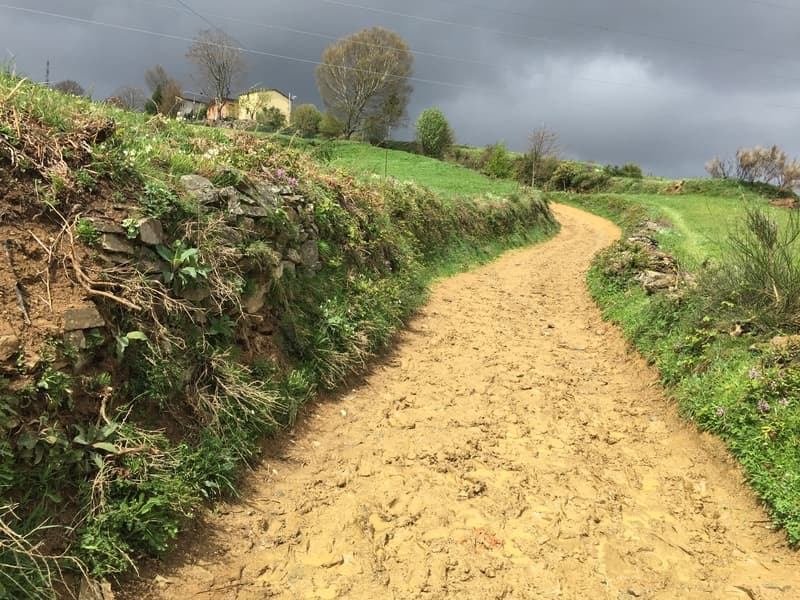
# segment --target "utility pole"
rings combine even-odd
[[[50,63],[49,58],[46,62],[46,69],[45,84],[48,88],[50,85]]]

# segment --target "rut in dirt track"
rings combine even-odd
[[[585,290],[584,277],[592,256],[620,234],[609,222],[568,207],[555,207],[563,230],[550,242],[509,254],[487,267],[446,280],[435,287],[432,298],[399,339],[396,351],[373,369],[361,386],[308,410],[300,427],[274,446],[250,477],[242,501],[206,515],[197,531],[160,571],[143,572],[145,582],[118,592],[124,598],[356,598],[567,598],[571,599],[800,598],[800,558],[787,549],[783,534],[774,532],[720,444],[683,423],[658,386],[654,372],[627,348],[618,331],[604,323]]]

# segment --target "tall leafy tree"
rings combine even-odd
[[[453,134],[445,116],[441,109],[435,107],[424,110],[420,115],[416,124],[416,140],[423,154],[437,158],[441,158],[444,154],[453,144]]]
[[[325,49],[322,56],[322,64],[317,67],[316,75],[320,94],[329,113],[343,123],[345,136],[368,131],[370,137],[385,137],[390,127],[398,125],[405,119],[406,111],[412,88],[408,80],[412,73],[413,56],[405,40],[396,33],[380,27],[373,27],[355,33],[336,42]]]

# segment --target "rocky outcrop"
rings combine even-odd
[[[651,234],[665,230],[666,224],[644,221],[630,235],[620,242],[607,256],[604,269],[607,275],[626,277],[630,277],[637,281],[648,294],[666,293],[675,298],[681,297],[695,283],[691,275],[681,270],[675,257],[660,249],[659,241]]]

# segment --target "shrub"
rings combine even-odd
[[[453,162],[469,169],[483,172],[484,167],[491,151],[490,146],[486,150],[482,150],[466,147],[452,147],[448,158]]]
[[[556,190],[567,190],[572,189],[573,180],[582,173],[583,168],[579,163],[572,161],[562,161],[555,170],[549,181],[549,186]]]
[[[361,133],[361,138],[368,143],[375,146],[382,145],[388,139],[390,132],[389,126],[385,119],[380,115],[374,115],[365,119]]]
[[[430,108],[423,111],[418,118],[416,125],[416,139],[423,154],[440,159],[453,143],[453,134],[444,114],[439,108]]]
[[[322,116],[319,126],[319,134],[326,138],[332,139],[340,137],[344,131],[344,124],[334,116],[328,113]]]
[[[75,226],[76,236],[79,241],[88,246],[94,246],[100,241],[101,233],[96,228],[92,221],[84,219],[80,219]]]
[[[257,117],[257,121],[271,131],[278,131],[286,126],[286,117],[282,111],[276,107],[272,106],[267,108],[266,108],[259,113]]]
[[[732,307],[733,311],[746,319],[753,319],[764,328],[800,328],[800,217],[795,213],[790,213],[786,224],[782,227],[765,211],[755,206],[747,207],[745,225],[729,236],[721,264],[704,276],[704,286],[711,297]]]
[[[514,173],[514,165],[512,160],[507,151],[504,143],[500,142],[491,147],[490,153],[483,169],[484,174],[499,179],[512,177]]]
[[[609,176],[622,177],[636,179],[643,179],[643,173],[640,166],[634,163],[627,163],[621,166],[613,165],[609,165],[605,167],[605,171]]]
[[[315,137],[319,131],[320,123],[323,117],[321,113],[314,104],[309,103],[299,105],[292,111],[291,122],[292,127],[304,137]]]
[[[587,169],[574,176],[569,186],[572,190],[584,193],[591,192],[600,192],[605,190],[609,183],[611,176],[604,170],[597,170]]]

